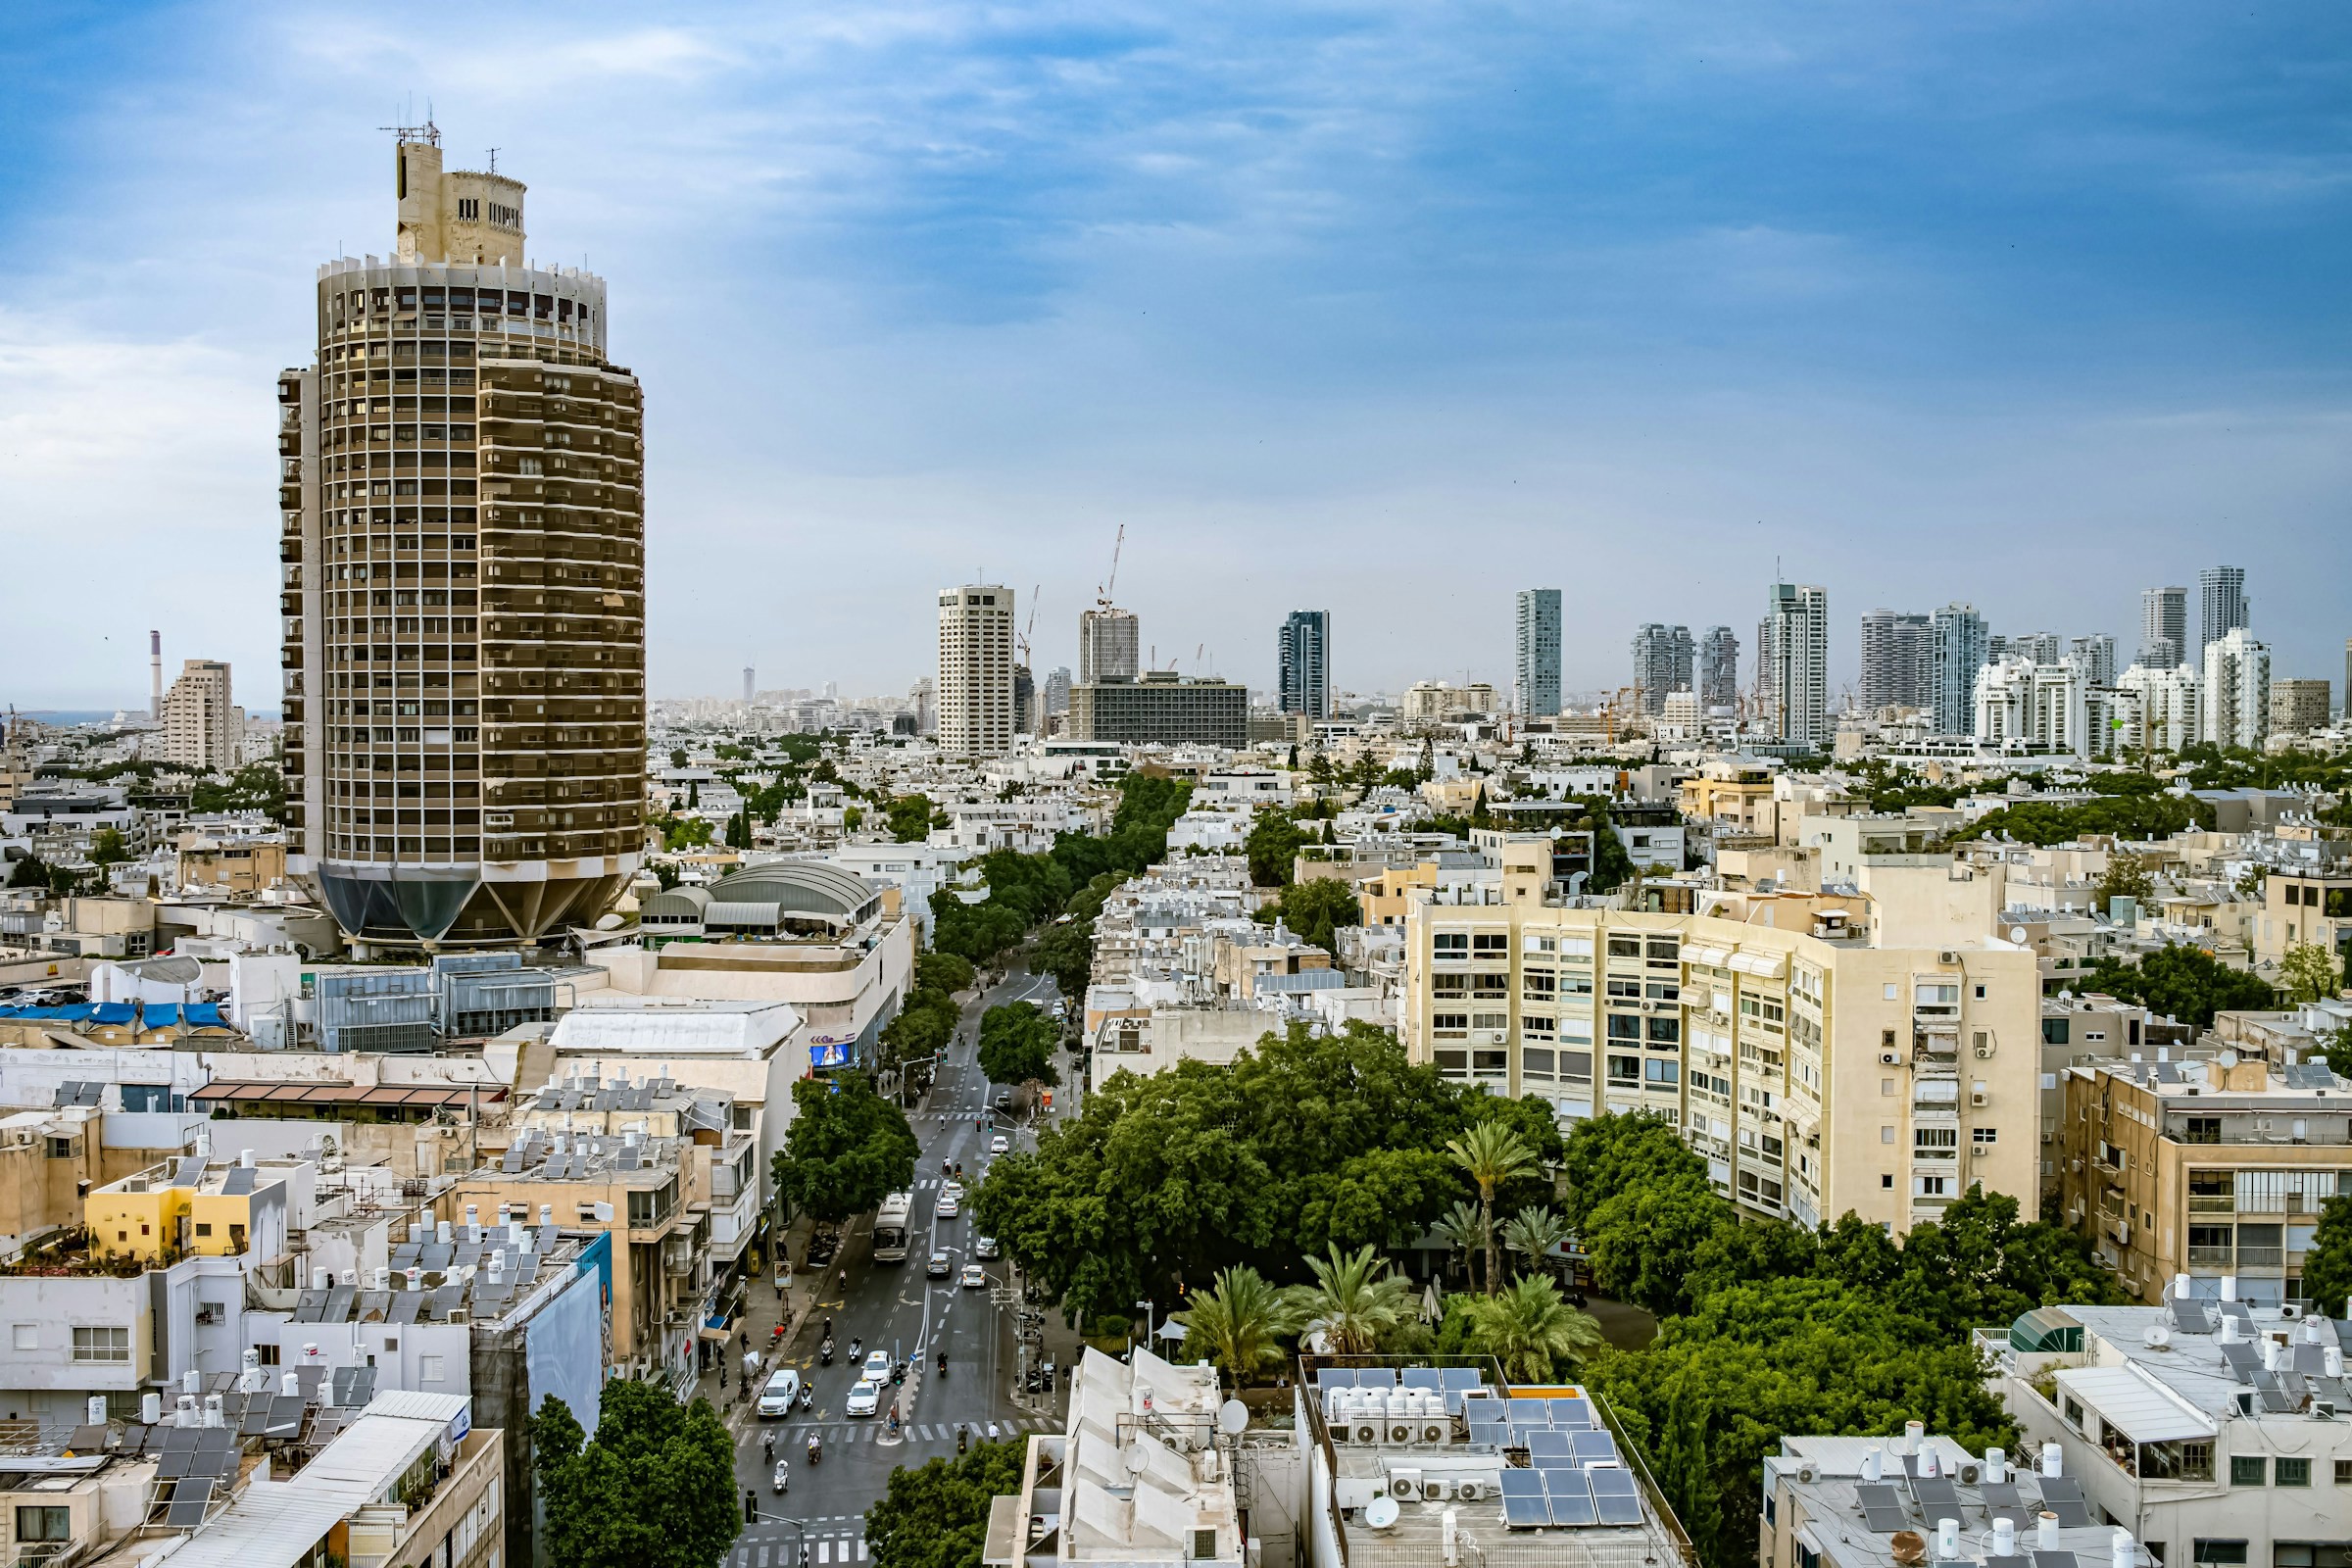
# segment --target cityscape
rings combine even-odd
[[[1531,455],[1534,524],[1391,471],[1434,406],[1363,428],[1357,527],[1307,499],[1316,438],[1267,420],[1298,473],[1245,494],[1248,461],[1131,444],[959,334],[1012,329],[1004,191],[883,218],[906,272],[712,228],[681,265],[623,191],[828,187],[992,162],[1004,128],[1081,143],[1052,106],[1218,52],[1268,74],[1238,124],[1335,71],[1343,141],[1401,124],[1363,39],[1483,81],[1515,40],[1555,96],[1578,50],[1631,49],[1688,108],[1680,60],[1852,92],[1837,50],[1890,47],[1874,19],[1830,35],[1773,6],[1734,29],[1603,42],[1623,18],[1514,19],[1467,44],[1421,19],[1223,19],[704,15],[613,32],[602,12],[531,21],[549,68],[618,85],[614,122],[684,90],[707,144],[531,123],[540,89],[451,69],[459,94],[271,147],[307,170],[302,197],[222,189],[236,273],[267,280],[267,332],[225,301],[203,331],[266,370],[236,395],[234,528],[210,534],[211,470],[185,470],[186,543],[108,537],[99,515],[153,475],[57,436],[60,393],[28,226],[0,277],[0,481],[16,498],[0,704],[0,1561],[56,1568],[2347,1568],[2352,1532],[2352,641],[2338,484],[2249,523],[2210,500],[2342,465],[2214,446],[2202,415],[2158,421],[2130,487],[2054,482],[2043,514],[1969,536],[1935,513],[1853,521],[1882,483],[1790,446],[1825,497],[1812,521],[1606,515],[1624,470],[1581,496]],[[817,115],[755,176],[724,158],[733,74],[775,86],[834,50],[900,52],[901,85],[842,85],[874,162],[829,170]],[[771,452],[727,455],[710,399],[773,345],[776,319],[920,363],[813,393]],[[931,377],[971,393],[969,441],[1068,419],[1138,502],[1027,516],[989,464],[946,455]],[[300,10],[158,16],[198,61],[227,36],[322,84],[354,68]],[[1229,287],[1233,230],[1103,185],[1094,220]],[[96,67],[120,93],[186,72],[106,21],[54,27],[21,58]],[[1722,275],[1754,322],[1820,287],[1750,224]],[[1225,142],[1218,160],[1123,149],[1129,173],[1240,190],[1264,172]],[[1940,90],[2060,37],[2012,18],[1936,68]],[[1297,351],[1346,280],[1257,299],[1254,330]],[[1550,185],[1534,168],[1448,173],[1464,252],[1494,239],[1470,193]],[[918,134],[943,61],[991,108],[953,136]],[[1690,179],[1745,138],[1713,122],[1643,153]],[[2210,71],[2186,32],[2123,47],[2177,88]],[[143,418],[210,421],[158,350]],[[1781,96],[1772,119],[1810,177],[1844,165]],[[1069,297],[1054,330],[1112,346],[1144,333]],[[2210,54],[2267,78],[2291,46],[2262,26]],[[926,330],[864,315],[929,266]],[[2294,87],[2271,107],[2316,136],[2330,108]],[[465,152],[453,125],[475,114],[514,144]],[[219,126],[223,167],[252,170],[249,127]],[[1984,178],[2031,184],[2002,133]],[[1909,199],[1845,168],[1890,223]],[[778,286],[740,295],[746,249]],[[44,136],[38,185],[74,178]]]

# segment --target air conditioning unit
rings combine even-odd
[[[1465,1478],[1455,1485],[1455,1494],[1461,1501],[1478,1501],[1490,1495],[1488,1484],[1483,1480],[1476,1478]]]
[[[2332,1420],[2336,1412],[2335,1402],[2330,1399],[2315,1399],[2312,1404],[2313,1418],[2321,1420]]]
[[[1425,1422],[1420,1429],[1420,1439],[1425,1444],[1441,1444],[1446,1441],[1448,1436],[1447,1424],[1441,1422]]]
[[[1974,1049],[1974,1054],[1979,1059],[1990,1059],[1994,1054],[1992,1046],[1988,1044],[1979,1044]]]
[[[1983,1107],[1988,1104],[1989,1095],[1984,1091],[1972,1091],[1970,1101],[1972,1107]]]
[[[1818,1473],[1815,1467],[1809,1463],[1799,1465],[1795,1473],[1796,1480],[1801,1484],[1810,1484],[1816,1481],[1818,1477]]]
[[[1966,1486],[1974,1486],[1979,1483],[1981,1472],[1978,1464],[1967,1463],[1960,1466],[1958,1474],[1959,1484]]]
[[[1891,1051],[1885,1051],[1880,1054],[1879,1059],[1882,1065],[1899,1065],[1902,1059],[1899,1052]]]
[[[1381,1427],[1371,1422],[1357,1422],[1353,1428],[1353,1441],[1360,1445],[1371,1446],[1379,1441]]]
[[[1945,950],[1938,953],[1938,962],[1942,965],[1958,965],[1961,961],[1961,956],[1957,951]]]
[[[1415,1434],[1415,1429],[1409,1422],[1396,1421],[1388,1424],[1386,1428],[1388,1442],[1396,1445],[1404,1445],[1412,1442]]]
[[[2298,1318],[2301,1314],[2301,1309],[2295,1302],[2281,1302],[2278,1309],[2281,1320],[2292,1320]]]
[[[1422,1473],[1417,1470],[1392,1470],[1389,1476],[1389,1495],[1399,1501],[1412,1501],[1426,1496]]]

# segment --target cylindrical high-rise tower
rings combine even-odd
[[[443,172],[437,129],[401,131],[397,255],[329,262],[318,272],[318,361],[280,375],[283,660],[289,807],[300,858],[344,931],[361,945],[450,947],[513,942],[601,917],[640,861],[645,734],[641,389],[632,374],[608,363],[605,283],[578,270],[525,266],[521,184],[499,173]]]

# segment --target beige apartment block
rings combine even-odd
[[[2197,1295],[2212,1297],[2227,1279],[2238,1299],[2270,1305],[2302,1299],[2301,1274],[2322,1203],[2352,1187],[2352,1086],[2316,1060],[2289,1066],[2225,1050],[2200,1060],[2114,1062],[2068,1070],[2061,1134],[2063,1216],[2145,1301],[2159,1301],[2173,1277],[2187,1274]]]
[[[1010,588],[990,583],[940,590],[938,594],[938,643],[939,745],[943,754],[961,757],[1000,756],[1009,751],[1014,730],[1013,692],[1014,593]]]
[[[231,771],[237,766],[243,734],[243,711],[233,706],[231,671],[228,662],[212,660],[187,660],[166,696],[161,716],[164,734],[163,760],[183,766],[210,771]]]
[[[2268,964],[2279,961],[2291,947],[2316,944],[2340,957],[2352,944],[2352,874],[2279,871],[2264,878],[2259,911],[2251,917],[2252,950],[2257,959]]]
[[[2270,729],[2273,734],[2302,734],[2327,728],[2330,720],[2330,683],[2325,679],[2282,678],[2274,680],[2270,687]]]
[[[2037,1199],[2039,1026],[2035,956],[1991,936],[1984,891],[1961,866],[1896,864],[1872,872],[1867,921],[1818,919],[1797,928],[1708,914],[1671,915],[1574,906],[1559,899],[1535,858],[1505,851],[1501,889],[1430,889],[1407,904],[1400,1032],[1414,1060],[1434,1062],[1444,1077],[1553,1101],[1563,1121],[1608,1112],[1648,1111],[1673,1120],[1706,1160],[1717,1188],[1749,1211],[1816,1225],[1851,1212],[1897,1233],[1934,1216],[1975,1184],[2016,1197],[2030,1215]],[[1776,918],[1812,901],[1763,901],[1751,912]]]

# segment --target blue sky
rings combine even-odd
[[[1563,587],[1570,689],[1619,683],[1639,621],[1730,622],[1748,643],[1773,567],[1831,589],[1836,678],[1851,678],[1861,612],[1973,600],[1999,631],[2135,632],[2138,589],[2240,563],[2279,674],[2342,676],[2352,496],[2352,15],[2340,7],[1607,3],[568,6],[367,10],[260,4],[85,7],[18,0],[0,27],[0,622],[10,630],[0,700],[80,708],[140,699],[146,627],[164,627],[168,657],[229,657],[251,707],[273,705],[273,371],[305,361],[314,265],[391,244],[389,123],[429,104],[460,168],[489,148],[530,187],[532,250],[609,277],[614,351],[648,388],[651,683],[658,696],[733,690],[747,662],[763,683],[901,690],[930,663],[930,589],[979,572],[1041,596],[1037,662],[1065,663],[1121,521],[1130,535],[1117,588],[1161,658],[1263,684],[1285,610],[1330,608],[1343,687],[1507,675],[1513,589]]]

